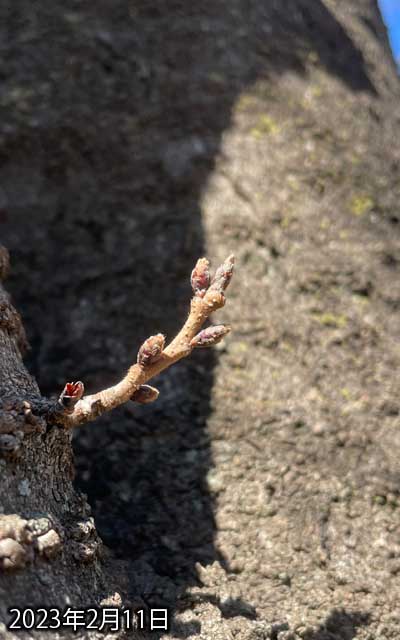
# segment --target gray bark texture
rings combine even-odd
[[[0,370],[1,406],[0,438],[1,460],[1,511],[0,522],[1,614],[3,620],[10,620],[7,607],[45,606],[53,601],[62,609],[68,601],[77,602],[85,592],[88,598],[100,587],[99,578],[98,555],[100,544],[87,503],[72,487],[74,472],[71,445],[71,434],[66,430],[48,425],[42,417],[34,414],[43,401],[36,382],[27,372],[22,361],[22,353],[26,348],[26,339],[20,317],[12,305],[6,291],[0,287],[1,323],[1,365]],[[1,247],[2,264],[8,263],[7,252]]]
[[[167,606],[171,612],[171,630],[141,634],[165,640],[397,640],[400,636],[400,452],[398,383],[400,286],[399,127],[400,86],[376,0],[346,0],[114,1],[4,0],[0,7],[0,230],[2,247],[0,259],[0,637],[23,636],[5,631],[9,607]],[[200,350],[156,377],[160,398],[150,406],[128,403],[73,432],[47,422],[45,409],[69,380],[83,380],[90,394],[118,381],[136,357],[138,347],[150,335],[162,332],[173,338],[187,316],[190,293],[189,274],[199,256],[207,255],[216,266],[232,251],[237,259],[227,305],[214,320],[232,325],[232,334],[214,350]],[[26,632],[25,637],[96,637],[96,632]]]

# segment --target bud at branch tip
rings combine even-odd
[[[234,266],[235,259],[232,253],[224,262],[223,264],[218,267],[216,271],[209,290],[217,291],[221,293],[226,290],[232,278]]]
[[[209,261],[205,258],[200,258],[197,262],[191,274],[191,283],[194,294],[202,298],[210,285],[210,278]]]

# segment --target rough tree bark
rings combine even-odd
[[[398,131],[399,83],[376,0],[232,0],[228,2],[75,2],[70,10],[56,0],[1,2],[2,97],[0,127],[0,217],[3,244],[13,253],[13,269],[9,285],[30,337],[29,365],[47,394],[61,391],[66,371],[83,378],[94,391],[115,382],[136,335],[145,338],[148,325],[172,335],[186,309],[185,276],[194,258],[203,254],[222,257],[232,249],[241,265],[240,285],[233,283],[234,303],[224,310],[239,336],[221,354],[215,379],[199,384],[215,362],[195,360],[192,368],[172,368],[160,397],[161,410],[150,419],[127,409],[98,427],[84,426],[76,437],[80,484],[88,493],[103,538],[131,567],[111,559],[97,537],[86,502],[72,487],[69,432],[55,426],[48,430],[22,402],[0,408],[13,433],[25,432],[21,457],[8,452],[2,462],[1,506],[6,514],[19,514],[32,522],[4,521],[5,551],[26,565],[18,572],[1,572],[0,603],[3,620],[7,604],[81,603],[138,593],[166,593],[174,606],[179,592],[197,590],[185,606],[194,617],[174,637],[255,639],[398,638],[398,620],[391,618],[398,602],[398,389],[392,373],[398,369],[399,250]],[[16,345],[25,343],[17,317],[2,292],[4,318],[2,380],[11,374],[33,405],[40,399],[36,384],[24,371]],[[14,448],[6,427],[3,446]]]
[[[36,382],[27,372],[22,361],[22,354],[26,348],[26,336],[20,319],[1,283],[0,295],[1,305],[1,327],[0,331],[1,351],[0,383],[1,391],[0,445],[2,454],[1,463],[1,502],[3,514],[0,518],[1,616],[3,621],[8,620],[7,608],[11,606],[25,606],[28,595],[38,605],[54,598],[61,606],[60,595],[64,593],[75,600],[85,587],[85,575],[93,574],[89,582],[95,585],[96,561],[99,543],[86,503],[72,488],[72,479],[74,474],[71,449],[71,433],[63,429],[47,430],[44,418],[33,416],[30,406],[41,402],[41,396]],[[6,250],[1,248],[2,280],[8,270],[8,256]],[[78,571],[71,570],[71,557],[76,557]],[[50,571],[42,562],[53,559]],[[94,562],[86,571],[84,564],[88,560]],[[88,594],[92,588],[88,582],[86,587]],[[42,563],[36,564],[41,557]]]

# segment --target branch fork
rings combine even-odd
[[[223,307],[225,303],[225,291],[233,276],[234,256],[230,255],[216,271],[211,279],[209,261],[205,258],[199,258],[191,274],[191,282],[193,293],[188,317],[182,328],[173,340],[166,347],[164,335],[160,333],[150,337],[143,343],[138,352],[137,359],[120,382],[95,394],[84,396],[84,384],[80,381],[66,384],[57,402],[48,413],[48,422],[71,428],[90,421],[120,405],[130,400],[144,404],[155,401],[159,394],[158,390],[145,383],[179,360],[189,355],[193,349],[213,346],[222,340],[229,332],[230,328],[224,325],[217,325],[201,329],[213,312]]]

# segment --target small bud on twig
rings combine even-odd
[[[149,385],[140,385],[140,387],[135,391],[131,397],[131,400],[143,404],[147,404],[152,402],[156,400],[159,395],[159,390]]]
[[[227,288],[232,278],[234,265],[234,256],[230,255],[221,266],[217,269],[209,289],[211,291],[217,291],[221,293]]]
[[[190,345],[195,348],[204,347],[209,347],[214,345],[218,343],[222,340],[224,336],[228,334],[231,330],[229,326],[221,325],[215,325],[206,328],[201,331],[191,340]]]
[[[144,342],[140,348],[138,353],[137,360],[138,364],[144,366],[155,363],[160,359],[165,343],[165,338],[163,334],[157,334],[150,337]]]
[[[191,283],[194,294],[202,298],[210,285],[210,280],[209,261],[205,258],[200,258],[197,262],[191,274]]]
[[[59,402],[63,408],[68,413],[72,413],[76,404],[82,397],[84,393],[84,384],[80,381],[75,382],[67,383],[66,384],[59,398]]]

